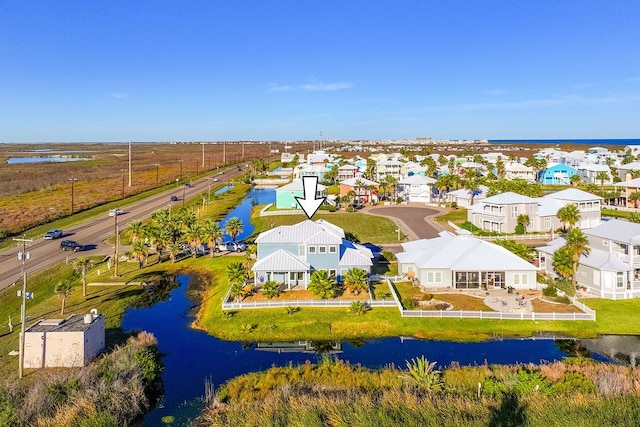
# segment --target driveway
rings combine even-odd
[[[437,216],[446,212],[446,210],[432,207],[399,205],[401,206],[380,206],[364,208],[363,212],[368,214],[389,217],[396,223],[403,234],[410,240],[414,240],[437,237],[439,232],[445,229],[442,225],[434,221],[433,217]]]

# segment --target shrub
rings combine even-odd
[[[349,206],[346,208],[346,212],[350,213],[354,212],[354,210],[353,206]]]
[[[563,279],[559,279],[555,280],[555,287],[559,290],[563,291],[567,296],[574,296],[576,291],[575,287],[572,281],[571,280]]]
[[[557,290],[554,284],[548,284],[547,287],[543,288],[542,292],[544,296],[551,297],[557,297]]]
[[[440,371],[435,369],[436,362],[430,362],[423,356],[411,360],[411,362],[406,361],[406,365],[409,373],[403,377],[409,380],[419,387],[428,391],[437,391],[441,389],[443,385],[442,379]]]
[[[559,381],[553,384],[553,389],[558,393],[580,392],[583,393],[592,393],[596,391],[596,386],[584,375],[578,372],[567,372]]]
[[[406,298],[402,300],[402,304],[406,310],[411,310],[415,309],[419,305],[418,301],[412,298]]]
[[[523,225],[521,224],[517,224],[515,228],[515,234],[523,235],[525,233],[525,229]]]
[[[397,259],[395,254],[390,250],[387,249],[382,251],[380,260],[383,261],[383,260],[389,262],[396,261]]]
[[[336,207],[332,205],[323,205],[318,209],[321,210],[331,212],[336,212]]]
[[[364,314],[371,309],[370,308],[366,303],[365,303],[361,301],[353,301],[350,307],[350,311],[354,314],[359,316]]]

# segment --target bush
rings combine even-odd
[[[321,210],[331,212],[336,212],[336,207],[332,205],[323,205],[318,209]]]
[[[387,249],[388,250],[383,250],[381,254],[381,259],[379,260],[385,260],[388,262],[396,261],[397,260],[396,256],[392,251]]]
[[[353,206],[349,206],[346,208],[346,212],[352,213],[353,211],[354,213],[354,209]]]
[[[563,291],[567,296],[574,296],[576,292],[575,286],[574,285],[572,281],[565,279],[559,279],[555,281],[555,287],[559,290]]]
[[[418,301],[412,298],[407,298],[402,300],[402,304],[406,310],[411,310],[415,309],[419,305]]]
[[[542,292],[544,296],[551,297],[557,297],[557,289],[554,284],[548,284],[547,287],[543,288]]]
[[[578,372],[567,372],[560,380],[553,385],[554,390],[558,393],[580,392],[583,393],[592,393],[597,391],[595,385],[584,375]]]
[[[521,235],[525,234],[525,229],[523,225],[521,224],[517,224],[515,228],[515,234],[517,234]]]

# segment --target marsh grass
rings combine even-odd
[[[499,425],[570,425],[593,426],[610,425],[633,426],[640,415],[640,393],[623,385],[616,388],[601,387],[598,383],[632,383],[638,376],[638,369],[581,361],[575,364],[529,365],[460,367],[454,366],[443,370],[439,389],[424,389],[405,379],[408,371],[390,367],[378,370],[370,370],[341,361],[324,358],[317,364],[306,363],[302,365],[271,369],[234,378],[221,387],[215,402],[202,413],[195,425],[236,425],[240,426],[309,425],[389,426],[404,425],[438,426],[445,425],[476,426]],[[494,384],[493,388],[483,385]]]

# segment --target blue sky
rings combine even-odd
[[[318,139],[321,131],[325,139],[391,139],[412,137],[495,139],[574,138],[639,138],[640,130],[640,1],[563,1],[559,0],[517,1],[292,0],[174,1],[57,1],[3,0],[0,4],[0,142],[90,141],[279,140]]]

